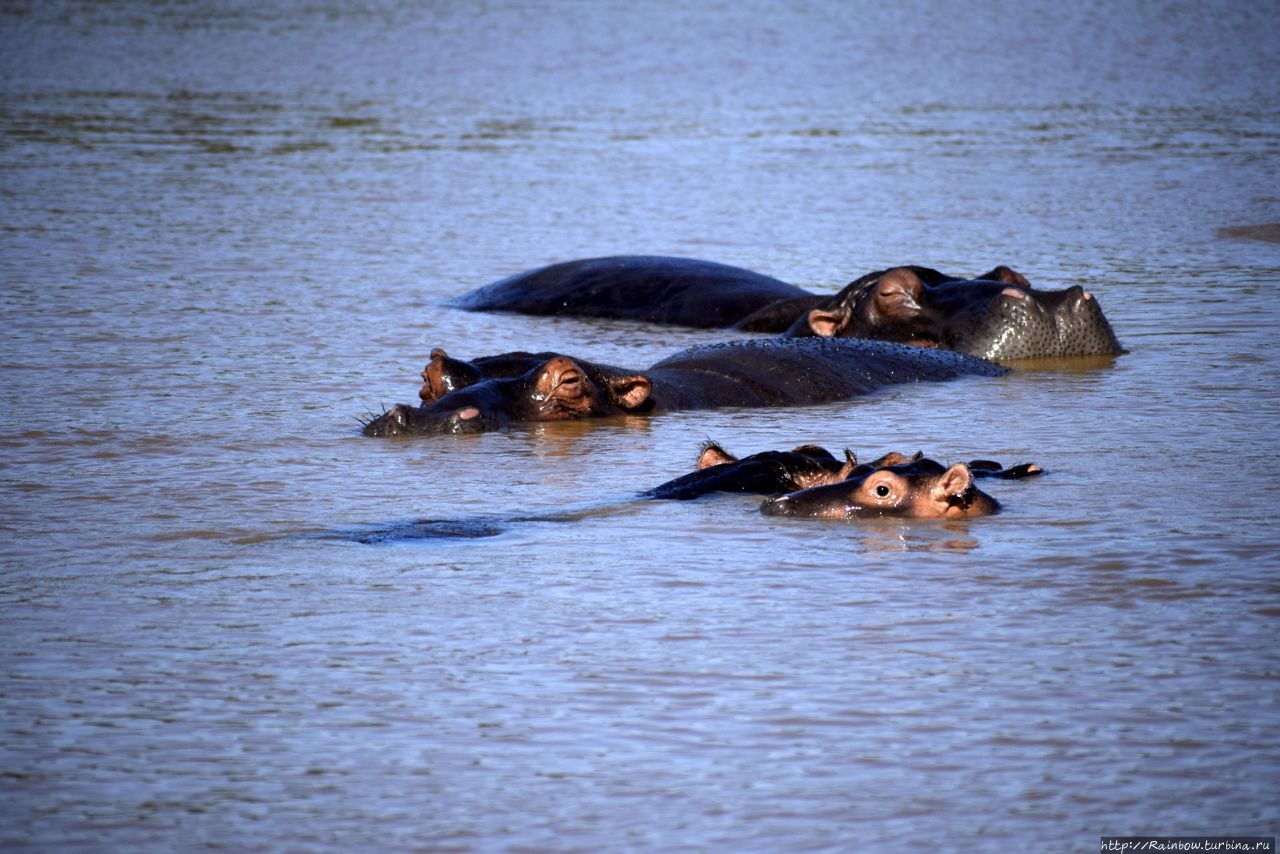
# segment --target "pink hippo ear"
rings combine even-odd
[[[847,308],[837,308],[835,309],[814,309],[809,312],[807,317],[809,327],[816,336],[829,338],[835,337],[849,325],[851,315]]]
[[[649,399],[651,391],[651,382],[648,377],[641,375],[630,375],[628,376],[611,376],[607,378],[609,394],[615,404],[625,411],[633,411],[643,406]]]
[[[968,467],[963,463],[956,463],[946,470],[939,478],[931,491],[935,500],[946,503],[950,498],[964,494],[972,484],[972,476]]]
[[[1028,279],[1022,274],[1006,265],[999,265],[989,273],[980,278],[989,279],[1002,282],[1006,284],[1015,285],[1026,288],[1031,288],[1032,286]]]
[[[726,464],[736,462],[737,458],[727,452],[716,442],[708,440],[701,449],[697,461],[697,470],[702,470],[717,465]]]

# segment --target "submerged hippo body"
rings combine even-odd
[[[695,471],[667,482],[642,494],[643,498],[689,500],[716,492],[746,493],[760,495],[785,494],[862,477],[876,470],[915,463],[923,459],[921,451],[910,457],[897,452],[890,452],[869,463],[858,463],[856,455],[846,447],[842,460],[817,445],[804,445],[789,451],[765,451],[739,459],[726,451],[717,443],[708,441],[701,447]],[[966,465],[972,478],[1018,479],[1040,474],[1040,467],[1030,462],[1006,468],[994,461],[976,460]]]
[[[965,375],[999,376],[1006,370],[988,362],[959,354],[885,342],[841,339],[798,338],[737,341],[692,348],[669,356],[643,371],[624,369],[557,354],[514,353],[467,362],[454,361],[438,350],[426,370],[421,406],[398,405],[365,424],[364,435],[381,436],[421,433],[470,433],[501,429],[511,424],[690,409],[793,406],[847,400],[890,384],[951,379]],[[439,390],[431,384],[433,369],[440,374]]]
[[[901,342],[952,350],[999,361],[1031,358],[1117,354],[1122,350],[1096,300],[1079,286],[1059,291],[1035,290],[1023,275],[1003,265],[968,280],[925,267],[908,266],[878,271],[859,278],[834,295],[819,295],[750,271],[713,262],[657,256],[618,256],[565,262],[512,276],[467,294],[458,301],[460,308],[533,314],[611,318],[709,328],[733,327],[751,332],[780,332],[789,337],[852,337]]]
[[[803,289],[745,269],[703,260],[658,256],[616,256],[569,261],[517,274],[468,293],[456,303],[467,310],[622,319],[705,328],[725,328],[773,304],[799,299],[804,301],[802,307],[792,312],[780,331],[802,310],[814,303],[815,298]]]
[[[659,499],[691,500],[716,491],[765,495],[791,492],[817,485],[843,480],[856,465],[856,458],[846,448],[843,459],[839,459],[823,448],[813,445],[804,445],[789,451],[765,451],[739,459],[728,453],[717,443],[707,442],[701,449],[695,471],[667,482],[642,494],[644,498]]]
[[[845,450],[843,461],[817,445],[803,445],[791,451],[766,451],[738,459],[724,450],[718,443],[708,441],[701,446],[695,471],[640,494],[640,499],[663,500],[689,500],[716,492],[763,495],[796,494],[823,485],[862,480],[873,472],[898,466],[897,472],[907,472],[912,465],[915,473],[900,475],[909,483],[915,482],[918,489],[941,468],[918,452],[912,457],[890,452],[871,463],[858,464],[852,452]],[[366,544],[378,544],[405,541],[489,537],[504,533],[512,524],[577,522],[587,513],[605,512],[618,505],[613,502],[586,510],[576,509],[509,517],[427,518],[393,525],[338,533],[338,537]],[[918,500],[909,504],[915,515],[948,518],[992,512],[1000,505],[984,493],[959,491],[955,500],[930,504]],[[1042,470],[1033,463],[1004,468],[996,462],[979,460],[968,464],[969,476],[1014,479],[1040,474]],[[825,511],[812,513],[775,513],[785,515],[845,518],[846,514],[832,512],[820,502],[813,502],[813,508]],[[890,515],[867,512],[853,516]],[[967,513],[953,509],[963,503]]]
[[[989,515],[999,511],[1000,505],[995,499],[975,486],[972,472],[966,464],[959,463],[946,467],[930,459],[920,458],[903,463],[854,472],[847,478],[838,482],[816,486],[767,500],[760,507],[765,515],[801,518],[856,519],[887,516],[898,517],[953,519]]]

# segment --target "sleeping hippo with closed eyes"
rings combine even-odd
[[[512,276],[464,295],[456,304],[469,310],[626,319],[707,328],[733,327],[751,332],[780,332],[789,337],[857,337],[901,342],[952,350],[1001,362],[1023,359],[1119,354],[1122,349],[1093,295],[1078,286],[1059,291],[1034,289],[1023,275],[1003,264],[970,280],[920,266],[905,266],[874,272],[856,279],[835,295],[819,295],[751,271],[707,261],[659,256],[617,256],[563,262]]]
[[[780,407],[844,401],[896,383],[950,380],[966,375],[998,376],[1008,371],[992,363],[960,354],[882,341],[808,338],[772,339],[727,342],[688,348],[640,370],[615,367],[557,353],[510,353],[463,362],[436,349],[424,373],[420,407],[398,404],[365,423],[363,431],[368,437],[437,433],[476,433],[508,428],[512,424],[727,407]]]
[[[866,275],[795,320],[785,335],[798,336],[874,338],[958,351],[1000,363],[1025,359],[1119,354],[1122,349],[1094,296],[1078,285],[1057,292],[1034,289],[1017,273],[1000,280],[956,281],[923,267],[900,267]]]

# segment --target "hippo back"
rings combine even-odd
[[[512,276],[465,294],[455,304],[467,310],[622,319],[705,328],[724,328],[775,302],[809,296],[805,290],[742,268],[701,260],[659,256],[616,256],[564,262]]]
[[[907,382],[948,380],[966,375],[999,376],[1008,370],[984,360],[955,352],[866,339],[804,338],[781,338],[725,342],[691,348],[660,361],[649,370],[650,375],[672,385],[689,385],[693,378],[727,381],[749,393],[738,405],[800,405],[848,399],[888,385]],[[735,405],[727,401],[719,405]]]

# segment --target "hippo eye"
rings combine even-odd
[[[875,489],[876,495],[882,498],[887,497],[891,491],[889,487],[885,484],[880,484]]]
[[[559,379],[556,385],[555,393],[561,395],[572,397],[582,396],[583,392],[582,374],[575,372],[565,372]]]

